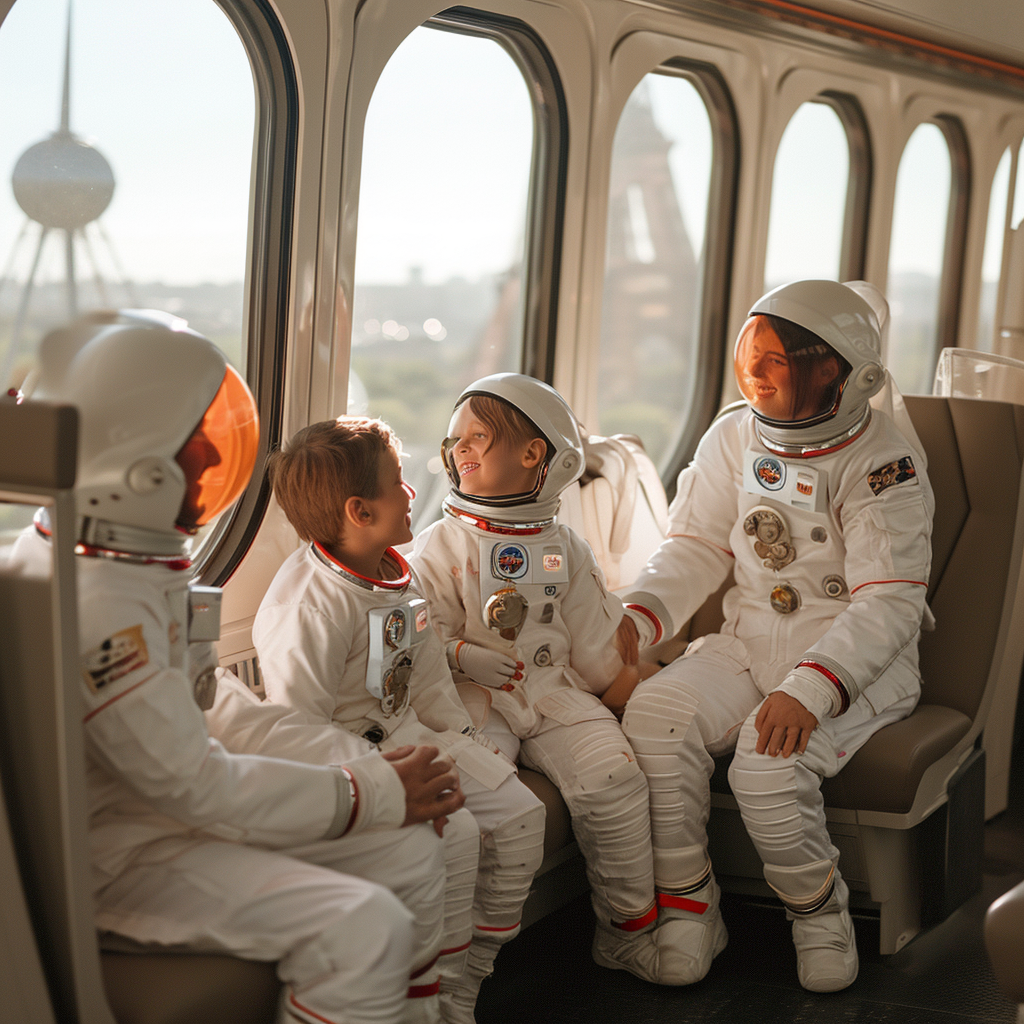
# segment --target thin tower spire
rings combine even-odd
[[[61,115],[59,133],[66,135],[70,134],[70,77],[72,10],[72,0],[68,0],[66,35],[66,43],[64,69]]]

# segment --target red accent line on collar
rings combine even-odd
[[[546,523],[539,525],[519,525],[503,523],[492,521],[453,507],[445,506],[444,511],[451,516],[486,532],[496,534],[514,536],[525,536],[538,534],[555,520],[553,519]]]
[[[74,553],[79,556],[100,558],[134,564],[151,565],[158,565],[173,571],[183,571],[193,568],[191,559],[178,556],[169,556],[147,555],[108,549],[80,542],[75,545]]]
[[[763,436],[758,435],[758,441],[773,455],[780,458],[793,459],[806,459],[818,457],[834,453],[850,445],[862,435],[871,421],[870,416],[858,432],[851,437],[840,443],[830,447],[799,453],[773,448],[768,444]]]
[[[393,548],[388,548],[385,553],[385,557],[389,555],[395,560],[402,574],[397,580],[381,580],[365,576],[357,572],[337,559],[317,541],[312,541],[313,545],[317,551],[331,566],[356,579],[372,587],[388,590],[401,590],[408,586],[411,581],[411,569],[405,559]]]

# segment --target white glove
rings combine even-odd
[[[456,640],[449,643],[446,651],[450,668],[461,672],[477,683],[490,687],[508,690],[514,689],[514,681],[522,680],[524,664],[504,653],[464,641]]]

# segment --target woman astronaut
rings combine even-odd
[[[799,982],[811,991],[839,990],[855,980],[858,964],[845,884],[837,868],[838,854],[827,833],[819,781],[835,774],[877,729],[910,713],[920,694],[917,642],[925,610],[933,503],[922,449],[879,355],[887,306],[870,284],[804,281],[777,288],[754,305],[736,343],[735,372],[746,407],[722,415],[703,437],[691,465],[682,473],[670,514],[669,536],[645,567],[625,601],[643,646],[672,635],[733,570],[736,584],[725,595],[722,632],[697,639],[681,657],[636,688],[622,723],[650,785],[656,887],[662,913],[688,923],[692,981],[704,976],[726,939],[705,833],[713,757],[735,749],[728,777],[747,830],[764,863],[765,878],[786,905],[797,947]]]

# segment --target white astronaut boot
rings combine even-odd
[[[706,976],[713,960],[726,946],[728,938],[726,928],[719,909],[720,890],[709,865],[703,875],[693,883],[674,892],[658,891],[657,896],[659,915],[655,941],[659,948],[659,970],[663,984],[685,985],[697,982]]]
[[[625,970],[643,980],[655,983],[661,983],[659,968],[659,953],[654,931],[657,919],[657,907],[653,906],[648,913],[639,918],[623,921],[613,920],[596,908],[597,922],[592,950],[593,959],[598,965],[611,969]]]
[[[497,937],[475,934],[469,950],[465,969],[457,979],[442,982],[441,1001],[441,1019],[444,1024],[475,1024],[474,1010],[481,982],[493,972],[494,961],[502,945],[520,931],[517,925],[512,936]]]
[[[787,919],[792,921],[792,932],[798,960],[798,979],[805,989],[816,992],[839,991],[849,986],[857,977],[859,965],[854,931],[848,908],[848,887],[831,861],[820,861],[798,868],[764,866],[765,878],[787,906]]]

